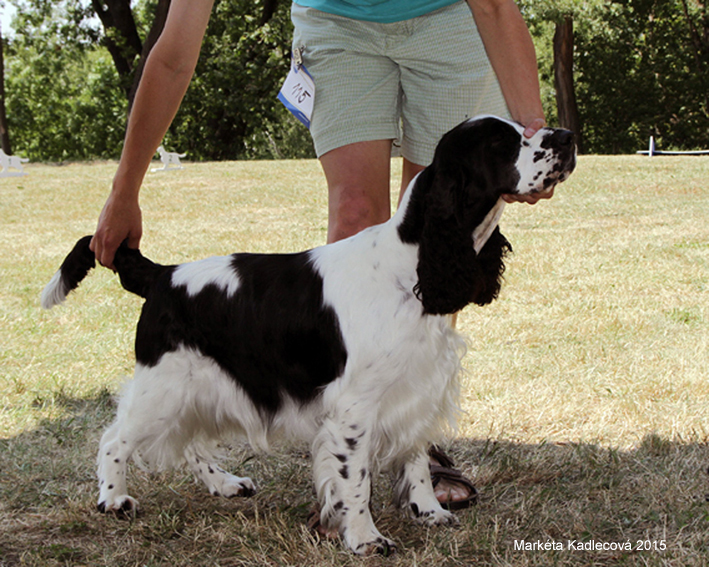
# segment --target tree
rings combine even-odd
[[[307,132],[276,102],[276,94],[288,69],[292,28],[289,16],[289,4],[273,0],[217,0],[205,39],[200,60],[194,78],[179,112],[166,137],[166,141],[189,152],[192,159],[232,159],[248,157],[262,157],[313,156],[312,143]],[[140,57],[132,70],[132,85],[128,91],[129,109],[138,86],[145,60],[162,30],[170,5],[170,0],[148,0],[137,5],[132,16],[145,28],[150,21],[150,30],[142,47]],[[137,44],[130,40],[136,27],[131,25],[129,14],[124,10],[128,0],[113,0],[107,3],[92,0],[92,4],[113,15],[110,19],[102,17],[105,36],[123,36],[122,45]],[[122,77],[129,77],[119,66],[121,60],[112,53],[117,70]],[[119,10],[124,24],[117,26]],[[136,51],[129,50],[133,59]]]
[[[135,63],[142,50],[142,42],[139,36],[138,32],[130,5],[130,0],[91,0],[92,7],[102,23],[104,31],[102,42],[109,52],[123,84],[127,97],[130,93]]]
[[[698,1],[687,2],[688,12],[684,13],[681,0],[629,0],[623,3],[614,2],[602,22],[588,26],[580,36],[578,65],[581,90],[579,97],[585,100],[584,117],[588,137],[594,141],[591,151],[632,152],[646,145],[651,134],[663,148],[689,149],[709,146],[709,116],[706,105],[709,80],[707,53],[695,50],[688,32],[707,12]]]
[[[578,14],[587,14],[599,0],[581,3],[570,0],[526,0],[521,3],[522,12],[527,18],[532,33],[537,39],[537,48],[542,54],[540,61],[542,81],[546,80],[548,91],[552,91],[555,104],[554,112],[550,112],[547,103],[547,115],[554,117],[558,126],[569,129],[575,132],[579,149],[583,148],[583,129],[577,101],[574,68],[574,20]],[[546,45],[539,49],[541,42],[547,44],[552,33],[551,54]]]
[[[140,39],[130,0],[90,0],[93,8],[103,24],[104,32],[103,42],[112,57],[117,70],[124,82],[130,109],[141,78],[145,62],[153,46],[162,32],[170,6],[171,0],[160,0],[149,2],[147,12],[153,14],[151,26],[144,43]],[[259,25],[263,26],[274,16],[278,6],[278,0],[264,0]]]
[[[689,29],[690,49],[693,64],[691,68],[695,78],[706,78],[709,74],[709,5],[705,2],[701,3],[696,0],[681,0],[684,18]],[[698,93],[705,118],[709,114],[709,90],[707,86],[707,81],[701,81],[697,88],[704,89]]]
[[[288,3],[279,4],[267,24],[259,25],[263,15],[261,3],[245,0],[223,0],[216,3],[210,21],[195,74],[181,107],[165,140],[181,151],[187,151],[192,158],[211,159],[243,159],[249,156],[272,157],[288,147],[280,144],[278,139],[283,131],[275,132],[274,125],[285,124],[285,130],[292,132],[298,141],[307,140],[307,130],[292,130],[292,123],[276,97],[290,66],[290,45],[292,32]],[[313,148],[308,139],[308,148]]]
[[[92,20],[93,6],[86,0],[12,0],[18,7],[15,38],[8,44],[8,115],[16,147],[31,159],[53,161],[102,157],[119,157],[127,115],[126,76],[118,72],[116,51],[110,52],[103,39],[107,33]],[[194,79],[180,111],[166,137],[166,144],[189,152],[191,159],[279,158],[313,156],[309,133],[283,109],[275,97],[288,71],[292,31],[287,4],[272,1],[217,0]],[[138,84],[140,63],[159,34],[170,0],[144,0],[133,5],[132,16],[139,37],[145,37],[140,54],[122,58],[133,65],[131,82]]]
[[[553,39],[554,67],[554,85],[556,93],[556,98],[559,126],[570,130],[576,133],[576,140],[579,151],[583,151],[582,132],[575,90],[573,71],[573,54],[574,50],[573,27],[573,19],[572,15],[565,15],[563,20],[555,24],[555,31]]]
[[[647,144],[648,136],[653,135],[664,148],[689,149],[709,146],[709,117],[707,100],[709,91],[709,22],[706,5],[698,0],[630,0],[606,2],[595,0],[524,0],[522,6],[540,55],[540,73],[544,87],[547,115],[553,120],[564,119],[564,104],[550,105],[555,97],[567,98],[563,83],[554,82],[554,69],[560,65],[549,48],[550,37],[556,30],[558,43],[565,37],[559,27],[566,18],[573,18],[573,83],[585,151],[597,153],[631,153]]]
[[[0,26],[0,146],[7,155],[12,155],[8,124],[6,115],[5,98],[5,87],[4,70],[5,66],[4,61],[4,42],[2,36],[2,30]],[[0,7],[4,8],[4,3],[0,3]]]
[[[15,35],[6,47],[6,100],[8,121],[12,130],[15,149],[33,160],[57,161],[101,157],[115,157],[120,150],[125,121],[126,103],[120,87],[120,80],[108,56],[97,50],[95,46],[99,36],[98,30],[87,21],[88,12],[76,1],[62,0],[34,0],[16,4]]]

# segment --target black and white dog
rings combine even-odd
[[[503,258],[511,246],[496,227],[503,205],[501,195],[543,192],[566,179],[575,166],[575,146],[571,132],[546,128],[527,140],[518,124],[493,117],[480,117],[462,123],[442,137],[432,163],[411,182],[393,219],[345,240],[296,254],[236,254],[172,266],[158,265],[123,245],[113,261],[124,288],[145,298],[135,340],[136,374],[122,394],[115,421],[102,436],[98,458],[99,510],[134,513],[138,503],[127,493],[126,468],[131,456],[156,469],[186,464],[214,496],[251,496],[256,489],[252,480],[229,474],[216,465],[217,444],[226,438],[241,437],[260,450],[279,437],[304,439],[311,442],[314,482],[321,508],[321,524],[338,529],[347,546],[358,554],[392,551],[394,543],[377,532],[369,508],[372,475],[383,469],[394,470],[397,503],[426,525],[452,523],[454,517],[436,501],[429,474],[427,447],[455,425],[459,390],[458,376],[464,344],[445,317],[472,303],[484,305],[497,298],[504,269]],[[42,305],[47,309],[62,302],[95,265],[87,236],[80,240],[42,293]]]

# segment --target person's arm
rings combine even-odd
[[[498,79],[504,97],[512,118],[527,127],[530,131],[525,133],[529,137],[546,123],[541,102],[536,56],[533,42],[525,22],[514,0],[468,0],[477,26],[489,59]]]
[[[129,247],[137,248],[142,234],[142,221],[139,203],[139,194],[142,181],[155,153],[177,112],[194,72],[214,0],[172,0],[163,31],[148,56],[129,119],[123,148],[117,171],[114,177],[111,191],[100,215],[97,228],[90,245],[100,264],[113,269],[113,260],[117,247],[127,238]]]
[[[531,137],[546,124],[541,101],[536,55],[532,39],[526,24],[514,0],[467,0],[472,12],[489,59],[498,79],[504,97],[511,115],[514,120],[525,126],[524,136]],[[548,192],[522,196],[506,195],[502,198],[508,202],[526,202],[534,205],[539,199],[547,199],[553,197],[553,190]]]

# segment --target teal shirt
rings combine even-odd
[[[295,0],[295,3],[301,6],[310,7],[325,12],[358,20],[382,23],[391,23],[409,19],[423,15],[453,4],[462,0]]]

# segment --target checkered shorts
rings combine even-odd
[[[508,111],[467,3],[460,2],[413,19],[387,24],[359,21],[292,4],[292,17],[295,27],[293,48],[303,48],[303,63],[314,79],[315,92],[311,131],[318,156],[347,144],[371,140],[392,139],[404,157],[415,164],[426,165],[431,162],[436,144],[444,133],[465,119],[482,113],[508,116]]]

